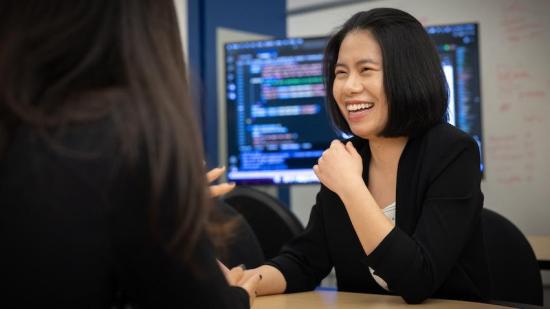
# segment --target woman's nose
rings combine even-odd
[[[360,92],[363,90],[363,86],[360,79],[354,74],[350,74],[344,85],[344,90],[346,94],[352,94]]]

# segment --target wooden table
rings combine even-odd
[[[299,309],[345,309],[366,308],[370,309],[405,308],[411,308],[411,305],[407,305],[400,297],[396,296],[370,294],[352,293],[331,291],[316,291],[310,292],[265,296],[257,297],[252,309],[284,309],[288,308]],[[466,308],[472,309],[511,308],[496,305],[461,301],[436,299],[429,299],[419,305],[414,305],[414,308],[432,308],[461,309]]]
[[[550,236],[546,235],[533,235],[531,236],[526,236],[533,249],[536,257],[539,262],[540,269],[550,270]]]

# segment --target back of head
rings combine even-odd
[[[324,72],[327,103],[327,108],[337,129],[351,135],[351,130],[339,111],[332,92],[335,75],[335,65],[338,59],[340,45],[348,33],[355,31],[369,31],[377,41],[382,53],[384,91],[387,99],[389,111],[388,123],[380,135],[385,137],[408,136],[414,136],[420,134],[434,125],[446,120],[448,89],[437,51],[432,41],[418,20],[411,15],[401,10],[390,8],[379,8],[356,13],[343,24],[330,38],[325,50],[324,59]]]
[[[189,96],[173,0],[105,0],[83,1],[64,0],[54,1],[8,0],[0,2],[0,99],[0,159],[8,147],[14,131],[19,125],[26,125],[46,134],[56,128],[89,122],[107,115],[115,115],[117,131],[123,154],[131,161],[137,158],[139,149],[145,149],[150,168],[153,207],[157,207],[167,178],[172,177],[179,189],[177,193],[177,215],[174,219],[177,232],[169,243],[179,251],[192,247],[202,230],[207,216],[205,207],[206,193],[202,163],[202,143]]]

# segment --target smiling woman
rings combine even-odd
[[[366,20],[366,15],[358,13],[352,17],[343,25],[341,30],[332,36],[326,47],[324,61],[324,73],[326,86],[327,108],[337,129],[348,134],[353,134],[350,125],[339,108],[338,99],[342,89],[337,93],[340,83],[337,73],[344,60],[355,61],[355,63],[348,63],[347,69],[366,70],[361,81],[375,84],[369,86],[369,90],[380,88],[377,93],[388,105],[388,119],[379,135],[384,137],[413,136],[419,135],[434,125],[447,119],[448,88],[438,55],[432,41],[422,27],[414,26],[402,16],[389,18],[371,15],[371,19]],[[373,75],[370,70],[381,73]]]
[[[366,139],[378,136],[385,128],[388,116],[388,105],[386,101],[383,84],[382,55],[379,45],[369,31],[353,31],[346,36],[340,47],[337,61],[335,67],[335,77],[333,85],[333,94],[341,115],[344,117],[353,134]]]
[[[327,106],[336,129],[354,136],[346,142],[334,141],[319,159],[314,171],[322,183],[305,232],[287,245],[280,254],[264,265],[247,273],[262,273],[263,279],[258,288],[259,294],[268,294],[312,290],[334,267],[339,290],[352,292],[389,293],[400,295],[407,303],[418,303],[430,297],[483,301],[489,300],[489,277],[481,228],[481,210],[483,206],[483,195],[480,189],[479,150],[476,143],[470,136],[446,123],[447,87],[436,50],[421,24],[408,13],[395,9],[381,8],[355,14],[329,39],[324,56],[324,69]]]

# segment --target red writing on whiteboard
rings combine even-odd
[[[519,1],[513,1],[504,6],[503,17],[501,21],[501,25],[504,31],[504,39],[509,42],[514,43],[518,43],[523,41],[527,41],[540,38],[545,32],[544,26],[542,22],[538,20],[531,20],[526,17],[530,15],[529,8]]]

